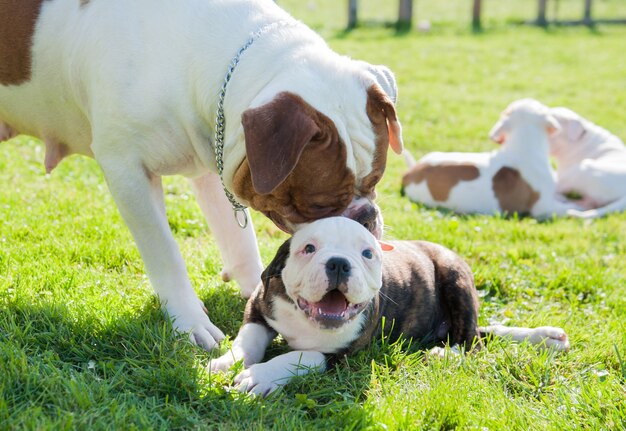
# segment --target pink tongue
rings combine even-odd
[[[323,297],[321,301],[313,304],[314,307],[320,309],[322,313],[327,314],[340,314],[346,310],[348,305],[345,297],[342,293],[337,290],[333,290],[328,293]]]

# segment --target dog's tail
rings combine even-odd
[[[571,216],[585,219],[589,219],[602,217],[610,213],[615,212],[620,212],[626,210],[626,195],[617,200],[610,203],[605,206],[599,208],[582,211],[576,210],[568,210],[567,214]]]
[[[404,157],[406,164],[409,169],[416,165],[416,161],[409,151],[405,149],[404,149],[402,153]]]

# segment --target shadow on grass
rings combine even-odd
[[[159,309],[156,301],[150,301],[137,313],[121,315],[105,322],[87,314],[76,318],[64,305],[48,304],[11,303],[4,307],[0,327],[0,339],[0,367],[2,374],[0,398],[5,400],[9,414],[7,423],[18,427],[32,421],[60,426],[72,421],[79,427],[97,424],[94,429],[127,429],[134,426],[154,428],[181,429],[216,427],[254,429],[302,429],[307,421],[332,424],[331,428],[360,427],[368,423],[368,416],[361,405],[370,381],[369,359],[357,359],[358,372],[349,371],[349,378],[332,370],[324,376],[311,375],[300,378],[268,399],[262,400],[226,391],[223,386],[227,378],[223,376],[211,376],[205,369],[209,357],[216,356],[190,344],[185,336],[177,335]],[[206,298],[214,311],[218,308],[243,310],[242,300],[231,292],[216,290]],[[221,327],[235,325],[235,320],[213,311],[211,320]],[[276,344],[267,352],[272,356],[287,350],[285,345]],[[242,312],[235,317],[240,321]]]
[[[431,207],[421,203],[410,201],[413,205],[416,211],[435,211],[443,218],[455,218],[466,221],[480,219],[487,217],[497,220],[501,220],[517,222],[524,220],[533,220],[539,224],[549,224],[554,223],[560,218],[555,216],[546,218],[534,218],[528,214],[510,213],[506,212],[502,213],[489,214],[473,213],[458,213],[451,209],[444,207]],[[569,217],[561,217],[565,219]]]

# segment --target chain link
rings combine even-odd
[[[253,43],[257,39],[264,34],[282,26],[295,25],[299,22],[289,21],[279,21],[266,25],[251,35],[247,41],[239,50],[230,63],[219,94],[216,114],[215,127],[215,154],[218,173],[226,196],[233,207],[235,217],[240,227],[245,228],[248,223],[248,215],[246,211],[247,207],[236,200],[234,196],[225,186],[223,175],[224,163],[223,158],[226,120],[224,113],[224,103],[228,84],[242,55]]]

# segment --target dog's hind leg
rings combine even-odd
[[[7,124],[1,121],[0,122],[0,142],[11,139],[12,138],[16,136],[17,136],[17,132]]]
[[[208,350],[212,349],[225,335],[211,322],[191,285],[183,259],[170,229],[166,216],[161,178],[149,173],[140,159],[128,153],[112,151],[110,146],[93,145],[94,154],[104,173],[111,192],[120,212],[132,234],[145,264],[148,275],[155,291],[173,322],[174,328],[181,332],[190,334],[190,339]]]
[[[541,348],[552,349],[558,351],[568,351],[570,346],[567,334],[562,328],[547,326],[533,328],[519,327],[509,327],[501,325],[491,325],[493,326],[480,327],[481,336],[488,334],[492,334],[499,337],[506,337],[516,342],[520,343],[526,341],[532,344],[537,345]]]
[[[623,197],[608,204],[602,207],[585,211],[571,210],[568,211],[568,215],[575,217],[586,219],[597,218],[602,217],[610,213],[615,212],[620,212],[626,210],[626,196]]]
[[[218,175],[209,173],[200,177],[190,180],[196,195],[198,203],[207,221],[221,253],[224,266],[222,273],[222,277],[225,282],[234,279],[239,283],[242,296],[248,298],[261,280],[260,276],[263,268],[251,219],[248,210],[246,210],[248,221],[246,228],[241,228],[235,218],[232,207],[225,195]]]
[[[478,300],[471,270],[465,262],[458,260],[452,262],[443,260],[444,264],[438,263],[437,267],[440,277],[441,288],[440,299],[440,305],[443,312],[447,334],[437,334],[437,338],[446,340],[451,346],[459,345],[467,351],[474,347],[480,347],[480,342],[478,328]]]

